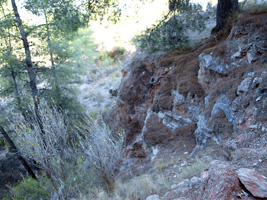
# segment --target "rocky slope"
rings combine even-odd
[[[267,13],[262,13],[255,15],[249,15],[240,18],[227,27],[224,31],[212,36],[195,49],[189,49],[166,54],[160,53],[151,55],[143,53],[136,53],[124,65],[122,81],[118,89],[118,97],[117,102],[107,119],[113,131],[123,129],[126,134],[126,155],[128,159],[125,164],[137,160],[144,165],[154,164],[159,158],[163,162],[173,159],[174,173],[183,169],[176,166],[189,165],[192,159],[208,155],[213,159],[217,159],[202,171],[200,178],[196,177],[185,180],[177,185],[173,184],[169,193],[156,195],[146,198],[150,199],[248,199],[267,198],[266,192],[267,160],[267,52]]]

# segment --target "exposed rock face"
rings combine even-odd
[[[123,71],[124,76],[121,83],[118,94],[118,102],[115,108],[110,115],[112,117],[109,119],[112,130],[116,131],[121,128],[125,129],[126,135],[126,142],[128,146],[129,144],[128,153],[130,155],[143,155],[146,150],[141,150],[140,147],[145,147],[140,143],[143,141],[143,137],[140,137],[146,120],[147,112],[153,101],[155,94],[158,89],[159,84],[154,85],[148,84],[152,76],[156,78],[168,72],[168,68],[157,65],[162,55],[153,56],[144,54],[140,54],[136,53],[127,63],[126,61]],[[144,152],[142,153],[131,153],[130,151],[138,150]],[[138,148],[135,148],[138,140]],[[160,82],[164,80],[161,78]]]
[[[190,141],[191,146],[207,144],[210,139],[221,145],[225,139],[234,133],[241,134],[248,131],[250,126],[257,126],[261,133],[265,132],[267,126],[264,111],[266,107],[267,79],[266,63],[267,55],[266,48],[267,40],[266,35],[267,15],[263,14],[256,17],[248,17],[240,21],[237,25],[233,27],[227,39],[218,45],[204,47],[198,51],[185,53],[185,55],[153,54],[136,53],[124,66],[123,72],[124,76],[118,91],[118,99],[116,107],[112,112],[109,120],[113,130],[124,129],[127,137],[126,141],[129,146],[136,144],[137,139],[140,147],[150,147],[158,144],[167,145],[175,145],[181,141]],[[162,77],[156,84],[149,84],[151,79],[155,80]],[[129,147],[129,153],[131,149],[141,149]],[[142,141],[147,145],[140,145]]]
[[[209,147],[218,152],[227,152],[227,159],[233,161],[230,163],[216,161],[203,174],[201,180],[195,185],[202,188],[201,193],[191,193],[197,190],[190,186],[191,179],[181,183],[179,189],[184,191],[173,190],[163,198],[168,199],[184,197],[186,199],[213,199],[254,199],[253,195],[247,195],[239,180],[235,170],[245,167],[255,167],[266,176],[266,169],[264,173],[262,162],[266,162],[266,157],[262,158],[256,153],[266,149],[267,139],[267,40],[266,34],[267,20],[267,14],[261,14],[257,16],[248,16],[240,20],[237,24],[233,26],[229,34],[222,39],[210,38],[205,45],[196,50],[182,53],[176,52],[165,54],[156,54],[152,55],[142,54],[136,54],[125,66],[123,71],[124,77],[119,88],[117,105],[110,115],[109,121],[113,130],[124,129],[127,137],[127,156],[132,157],[149,157],[150,153],[155,145],[170,149],[185,146],[193,156],[199,147]],[[238,152],[243,151],[252,159],[242,159],[238,157]],[[257,157],[264,161],[253,165],[252,160]],[[159,76],[164,76],[155,84],[149,84],[150,80],[156,80]],[[192,194],[186,197],[186,193]]]

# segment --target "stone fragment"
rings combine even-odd
[[[185,99],[183,95],[179,94],[177,90],[173,90],[172,93],[173,98],[174,96],[173,104],[174,106],[178,106],[185,102]]]
[[[171,189],[174,189],[178,187],[178,184],[173,184],[172,186],[171,184]]]
[[[257,96],[256,102],[260,101],[262,98],[260,95],[258,98]]]
[[[255,77],[252,84],[253,88],[255,88],[259,87],[259,86],[263,81],[264,80],[260,77]]]
[[[259,174],[254,170],[245,168],[242,168],[237,171],[239,179],[246,188],[247,190],[251,192],[251,193],[254,197],[263,198],[267,198],[267,178]]]
[[[187,162],[185,161],[182,163],[181,164],[182,167],[187,165]]]
[[[191,188],[196,187],[198,187],[200,182],[201,182],[201,179],[195,176],[191,178],[190,181],[190,186]]]
[[[251,84],[252,78],[250,77],[248,77],[244,79],[238,87],[237,90],[237,94],[240,95],[244,93],[248,92]]]
[[[234,55],[233,54],[231,58],[240,58],[241,56],[241,51],[236,52]]]
[[[156,195],[151,195],[146,198],[146,200],[160,200],[159,195],[154,194]]]
[[[251,63],[256,61],[258,58],[258,57],[255,51],[251,51],[247,52],[247,59],[249,64],[251,64]]]

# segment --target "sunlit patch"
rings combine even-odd
[[[120,20],[117,24],[113,24],[113,23],[109,21],[105,21],[101,24],[98,22],[90,22],[91,28],[94,32],[93,36],[94,36],[96,43],[100,44],[100,48],[110,50],[115,46],[124,46],[127,50],[132,52],[136,50],[133,44],[131,44],[131,39],[139,32],[144,30],[148,27],[153,24],[162,17],[162,14],[168,10],[167,1],[156,0],[153,2],[145,2],[147,3],[136,2],[134,6],[133,2],[132,8],[122,11],[123,15]],[[128,2],[125,1],[120,1],[122,8],[124,4]]]

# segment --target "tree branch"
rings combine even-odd
[[[11,147],[12,148],[12,152],[16,154],[17,157],[23,165],[27,171],[32,177],[32,178],[37,179],[36,175],[34,173],[28,164],[26,160],[22,157],[20,153],[16,147],[14,143],[8,135],[4,128],[1,125],[0,127],[0,131],[7,141]]]
[[[43,26],[46,26],[46,24],[41,24],[39,25],[28,29],[28,30],[26,34],[27,36],[31,34],[34,30]],[[54,23],[49,23],[48,25],[50,26],[51,25],[57,25]]]

